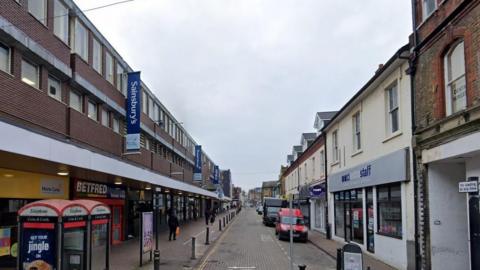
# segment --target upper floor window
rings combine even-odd
[[[74,46],[74,50],[80,57],[86,61],[88,61],[88,32],[85,26],[77,19],[76,21],[75,19],[75,25]]]
[[[0,43],[0,70],[4,71],[5,72],[10,73],[10,48]]]
[[[114,82],[114,60],[110,53],[106,52],[105,55],[106,55],[105,58],[106,59],[105,64],[105,76],[108,82],[109,81],[113,86]]]
[[[320,173],[321,175],[325,175],[325,159],[324,154],[325,154],[323,150],[321,151],[320,152]]]
[[[38,20],[45,25],[47,24],[47,1],[45,0],[28,0],[28,11]]]
[[[422,0],[423,2],[423,19],[425,20],[428,16],[434,12],[437,6],[436,0]]]
[[[116,72],[117,76],[116,77],[116,85],[118,90],[122,92],[122,94],[126,95],[126,84],[124,81],[124,76],[123,78],[124,72],[125,72],[123,67],[118,63],[117,62],[117,67]]]
[[[353,142],[354,150],[357,151],[361,149],[361,129],[360,116],[360,112],[358,112],[354,114],[352,119],[353,129]]]
[[[120,133],[120,122],[118,118],[117,117],[113,117],[112,120],[112,128],[114,132],[119,133]]]
[[[339,160],[339,156],[338,139],[338,130],[334,130],[332,134],[332,157],[334,162],[340,161]]]
[[[153,120],[158,123],[158,122],[160,119],[159,106],[156,104],[154,104],[154,116]]]
[[[62,96],[61,85],[60,81],[50,76],[48,78],[48,95],[60,101],[62,100]]]
[[[455,44],[447,53],[444,57],[445,87],[446,109],[447,116],[448,115],[465,109],[467,104],[466,95],[465,65],[464,48],[464,42],[462,41]]]
[[[54,3],[54,34],[62,40],[63,42],[68,43],[68,39],[69,31],[68,27],[69,21],[69,11],[67,7],[59,0],[55,0]]]
[[[142,112],[146,114],[148,113],[148,96],[146,92],[144,91],[142,91]]]
[[[92,101],[88,101],[88,117],[96,121],[98,120],[98,110],[97,105],[96,103]]]
[[[107,110],[103,109],[101,111],[101,122],[103,126],[108,127],[109,127],[109,114]]]
[[[102,46],[100,42],[95,38],[93,38],[93,59],[92,66],[98,73],[102,74]]]
[[[155,116],[154,118],[154,101],[152,97],[150,97],[149,100],[149,109],[148,114],[150,119],[154,120]]]
[[[69,99],[70,107],[80,112],[83,112],[83,98],[81,94],[72,90],[70,93]]]
[[[38,66],[24,60],[22,60],[21,71],[21,80],[29,85],[34,87],[38,89],[39,87],[39,70]]]
[[[399,114],[398,95],[398,91],[397,84],[395,83],[386,89],[387,93],[387,114],[388,127],[389,133],[394,133],[399,130]]]
[[[315,161],[315,157],[312,157],[311,162],[312,160],[312,177],[315,178],[315,168],[316,166]]]

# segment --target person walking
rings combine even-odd
[[[169,229],[169,240],[170,242],[173,235],[173,240],[176,240],[176,233],[177,229],[179,226],[179,222],[177,217],[175,213],[172,213],[169,217],[168,223]]]

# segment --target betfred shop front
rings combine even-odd
[[[18,251],[17,238],[18,234],[17,211],[26,204],[37,200],[46,199],[68,199],[69,182],[67,177],[53,175],[39,174],[21,171],[0,168],[0,181],[1,185],[0,192],[0,269],[13,269],[16,267]]]
[[[109,206],[111,211],[111,240],[112,244],[117,244],[125,239],[124,226],[125,228],[125,209],[126,193],[125,188],[121,186],[111,185],[77,179],[73,179],[73,199],[83,199],[87,198],[101,202]]]

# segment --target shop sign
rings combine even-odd
[[[459,182],[459,192],[463,193],[478,192],[478,182],[476,181],[467,181],[465,182]]]
[[[202,152],[201,145],[195,145],[195,162],[193,178],[194,181],[202,181]]]
[[[142,102],[140,96],[141,89],[140,72],[129,72],[128,75],[128,83],[126,107],[127,129],[126,140],[126,151],[136,151],[140,150],[140,110]]]
[[[326,194],[325,184],[323,183],[320,184],[317,184],[309,188],[311,198],[312,197],[319,197]]]
[[[51,195],[64,195],[64,190],[65,190],[64,186],[64,182],[63,180],[51,179],[42,179],[40,188],[42,194]]]
[[[82,181],[77,180],[75,184],[75,189],[76,197],[93,197],[102,198],[121,199],[125,199],[126,195],[125,194],[125,190],[118,187],[109,186],[109,185],[101,183],[97,183]]]
[[[343,171],[338,173],[334,173],[329,176],[329,192],[332,192],[378,185],[408,180],[407,165],[408,149],[401,149],[379,158]]]
[[[56,261],[55,238],[56,234],[54,228],[48,229],[42,229],[33,228],[29,229],[24,229],[22,235],[24,240],[21,249],[21,263],[22,269],[53,269]]]

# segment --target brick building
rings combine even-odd
[[[480,131],[480,84],[478,78],[480,63],[480,1],[426,0],[414,0],[413,5],[413,18],[414,32],[413,36],[414,50],[410,69],[413,75],[414,101],[414,141],[417,172],[415,181],[417,218],[416,227],[417,269],[480,269],[480,249],[478,199],[476,195],[459,192],[458,184],[462,181],[477,181],[480,174]]]
[[[138,154],[124,155],[126,73],[133,71],[113,47],[71,0],[2,0],[0,11],[0,124],[2,135],[0,142],[0,180],[2,184],[0,195],[0,231],[11,236],[10,243],[17,242],[16,211],[25,204],[38,199],[51,198],[69,199],[93,197],[111,206],[114,217],[112,243],[117,243],[128,238],[138,236],[139,212],[152,209],[152,188],[161,187],[163,213],[168,208],[175,208],[180,219],[184,221],[191,219],[194,212],[203,213],[201,209],[207,203],[216,198],[216,194],[203,189],[193,182],[194,151],[195,141],[146,85],[142,82],[141,148]],[[213,169],[213,162],[204,154],[204,185]],[[12,256],[0,256],[0,268],[15,267],[16,261]],[[83,186],[100,185],[106,193],[84,192]]]

